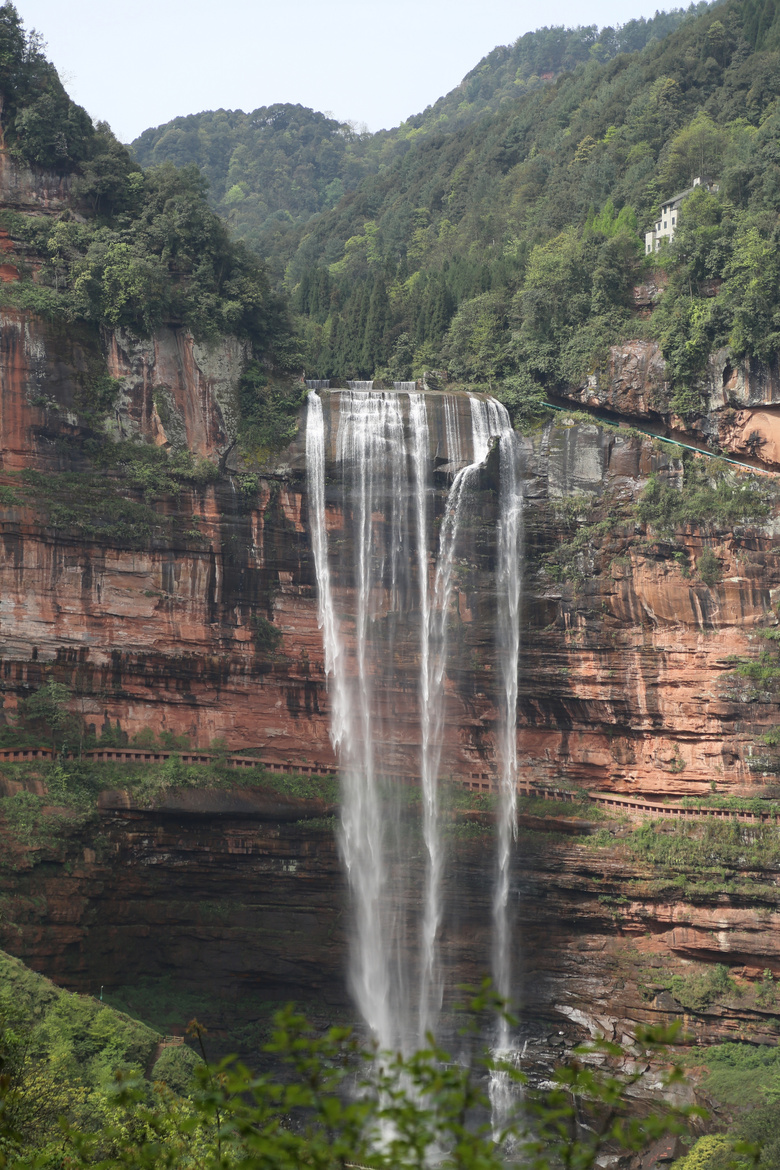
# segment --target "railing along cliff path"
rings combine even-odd
[[[563,803],[579,803],[586,799],[596,806],[637,817],[686,819],[697,820],[704,818],[733,819],[743,822],[780,824],[780,814],[714,807],[691,807],[648,801],[641,798],[613,793],[595,792],[586,793],[526,784],[520,781],[517,785],[517,795]],[[135,763],[162,762],[175,757],[185,764],[209,764],[219,760],[231,767],[246,768],[260,767],[267,771],[298,775],[332,777],[337,769],[266,761],[260,758],[237,755],[222,756],[214,753],[127,748],[101,748],[83,752],[80,758],[101,762]],[[56,759],[59,755],[48,747],[0,749],[0,762],[21,762],[38,759]],[[494,794],[499,790],[496,783],[487,773],[472,773],[472,778],[453,781],[456,785],[476,794]],[[413,777],[399,773],[381,777],[386,780],[409,784],[416,782]],[[76,753],[65,753],[66,760],[79,758]]]

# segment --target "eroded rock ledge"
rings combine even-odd
[[[577,404],[610,412],[625,419],[650,422],[667,435],[700,443],[711,450],[724,452],[773,469],[780,468],[780,367],[752,359],[742,362],[735,362],[726,348],[711,354],[700,388],[701,410],[690,415],[674,410],[674,399],[663,356],[656,341],[633,340],[611,348],[608,361],[581,384],[566,391],[564,396]]]

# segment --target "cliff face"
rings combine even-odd
[[[604,367],[588,377],[582,385],[571,388],[566,395],[573,402],[651,424],[657,432],[734,455],[755,465],[775,469],[780,466],[780,370],[754,359],[736,363],[726,348],[710,355],[705,374],[701,380],[701,413],[689,416],[675,412],[664,359],[657,342],[630,341],[612,348]]]
[[[225,474],[152,488],[109,465],[102,476],[117,497],[144,511],[145,532],[79,519],[79,493],[92,491],[90,445],[106,428],[116,440],[137,438],[218,463],[235,435],[237,385],[245,355],[235,340],[203,348],[182,328],[140,339],[125,331],[58,326],[26,311],[0,313],[0,678],[5,714],[50,675],[74,688],[74,709],[98,730],[108,719],[130,735],[146,729],[186,733],[202,748],[219,735],[234,749],[258,747],[267,762],[326,769],[334,765],[310,540],[303,435],[255,478],[228,462]],[[637,519],[635,506],[653,473],[664,483],[680,484],[681,464],[646,438],[567,418],[564,414],[523,441],[525,551],[517,745],[523,779],[650,795],[750,791],[772,779],[761,736],[778,718],[774,695],[735,676],[732,657],[756,657],[756,631],[774,623],[780,576],[777,519],[677,525],[669,536]],[[344,883],[332,832],[300,821],[205,806],[149,812],[105,808],[98,824],[66,826],[59,841],[0,851],[0,943],[62,982],[88,991],[172,974],[180,986],[205,989],[226,1019],[244,998],[248,1022],[263,1016],[256,1001],[315,996],[331,1011],[346,1004]],[[697,958],[743,964],[749,979],[768,966],[778,971],[774,901],[681,897],[652,891],[648,874],[619,854],[528,834],[517,849],[517,970],[522,973],[529,1019],[573,1039],[596,1025],[618,1034],[627,1022],[683,1012],[653,977]],[[475,485],[468,556],[456,567],[442,772],[483,790],[495,782],[498,708],[494,586],[497,461],[493,455]],[[488,965],[493,858],[483,843],[457,839],[458,865],[447,893],[446,960],[462,979],[477,980]],[[780,394],[772,375],[731,369],[714,367],[708,433],[757,459],[767,458],[771,443],[750,440]],[[581,390],[582,402],[667,424],[659,395],[664,372],[656,351],[638,344],[615,353],[608,379]],[[419,751],[415,703],[420,664],[399,645],[398,670],[378,682],[399,774],[415,775]],[[767,1035],[763,1011],[752,1001],[719,1008],[700,1025],[705,1038]],[[428,395],[437,517],[441,517],[449,478],[436,453],[446,430],[441,395]],[[18,180],[17,204],[47,215],[67,193]],[[349,550],[353,520],[328,492],[326,521],[330,536]],[[89,404],[108,373],[113,378],[109,416],[97,420]],[[20,246],[0,239],[13,281]],[[332,470],[337,406],[333,404],[327,474]],[[697,567],[705,549],[711,554],[709,573]]]
[[[152,501],[160,525],[138,548],[119,537],[74,532],[50,510],[74,484],[53,472],[58,460],[79,461],[79,444],[61,439],[82,425],[72,406],[78,390],[79,341],[64,344],[38,319],[6,312],[1,321],[3,406],[0,437],[10,502],[1,504],[0,621],[6,713],[50,672],[77,692],[79,712],[99,729],[107,717],[132,735],[145,727],[188,733],[200,747],[223,735],[233,748],[260,747],[269,761],[329,767],[334,763],[328,736],[329,712],[310,547],[302,436],[256,484],[234,475]],[[635,521],[631,510],[653,471],[671,484],[680,477],[680,464],[638,437],[561,418],[524,441],[525,557],[518,739],[523,775],[535,782],[570,780],[600,789],[675,794],[751,786],[762,735],[777,715],[771,694],[740,695],[728,657],[755,655],[752,634],[769,621],[780,578],[774,520],[742,525],[720,535],[692,525],[664,539]],[[454,608],[457,632],[447,695],[446,775],[490,783],[495,775],[496,651],[494,640],[494,552],[489,539],[497,505],[496,470],[490,461],[475,493],[483,524],[477,525],[471,566],[458,571]],[[106,350],[122,385],[116,426],[159,437],[163,428],[151,391],[162,370],[189,444],[212,456],[231,432],[224,407],[239,357],[229,346],[205,356],[187,335],[170,333],[147,343],[113,336]],[[401,660],[388,703],[396,712],[397,770],[414,775],[418,751],[414,703],[418,663]],[[695,569],[705,547],[717,556],[718,579],[706,585]],[[328,526],[337,539],[350,541],[350,520],[329,505]],[[14,473],[25,460],[41,473],[32,495]],[[429,395],[433,443],[441,423],[440,397]],[[281,632],[282,644],[273,650],[262,637],[266,620]],[[444,479],[436,487],[439,509],[447,487]]]
[[[274,1006],[294,998],[317,1018],[351,1017],[346,974],[348,922],[347,893],[332,829],[309,821],[312,811],[301,804],[299,821],[281,820],[272,799],[250,813],[240,798],[232,803],[223,791],[218,801],[203,793],[183,793],[175,810],[139,812],[108,807],[88,825],[62,822],[27,845],[2,834],[0,944],[67,987],[95,994],[100,986],[144,1015],[144,988],[171,980],[179,998],[170,1025],[183,1029],[197,999],[197,1015],[216,1035],[216,1043],[253,1058]],[[566,1047],[593,1033],[624,1041],[634,1024],[682,1019],[697,1044],[739,1039],[775,1043],[776,1004],[755,994],[764,969],[780,970],[776,873],[770,867],[750,894],[686,893],[678,887],[659,888],[658,872],[625,856],[618,836],[609,847],[596,847],[588,836],[560,836],[565,825],[550,818],[539,832],[521,831],[513,862],[513,964],[530,1058],[544,1061],[550,1043]],[[458,973],[453,982],[478,982],[489,966],[494,842],[488,836],[450,841],[458,859],[447,877],[442,931],[444,967]],[[738,985],[694,1012],[686,1002],[685,984],[716,963],[727,964]],[[423,880],[423,853],[413,860],[411,891]]]
[[[122,329],[98,331],[86,325],[52,324],[31,313],[6,309],[0,312],[0,381],[2,385],[2,436],[0,449],[3,471],[11,472],[29,468],[48,472],[84,466],[83,445],[96,426],[86,407],[91,389],[102,368],[119,383],[106,425],[118,440],[139,438],[157,445],[189,450],[201,457],[214,457],[227,447],[236,430],[236,388],[245,360],[244,346],[230,337],[210,347],[199,346],[185,329],[164,329],[148,340],[134,337]]]
[[[170,328],[144,339],[125,331],[48,321],[26,310],[0,311],[0,628],[4,713],[50,673],[74,687],[79,713],[99,730],[107,718],[131,735],[145,728],[189,734],[197,747],[223,735],[232,748],[260,747],[269,761],[330,768],[329,715],[310,546],[303,435],[258,478],[239,473],[229,450],[236,428],[238,383],[247,353],[235,338],[200,346],[184,328]],[[636,522],[632,509],[653,471],[668,483],[680,482],[680,465],[647,440],[560,417],[524,442],[525,548],[518,743],[524,776],[533,781],[573,780],[591,787],[656,794],[748,787],[760,776],[761,736],[777,715],[772,695],[735,686],[728,657],[756,654],[751,635],[770,622],[780,575],[774,522],[677,528],[669,537]],[[493,457],[476,487],[469,565],[457,569],[452,663],[448,681],[445,775],[490,785],[495,773],[496,676],[494,571],[497,471]],[[712,358],[704,430],[758,460],[768,457],[780,380],[770,370],[732,367],[722,353]],[[97,476],[115,495],[105,500],[108,522],[79,518],[78,508],[96,487],[88,476],[95,439],[107,434],[118,440],[141,440],[227,466],[224,476],[155,487],[108,466]],[[663,424],[664,372],[660,356],[650,343],[632,343],[614,352],[607,372],[577,393],[586,402]],[[24,171],[0,151],[0,202],[29,216],[53,215],[73,205],[66,180]],[[415,707],[417,664],[412,653],[398,659],[394,691],[381,696],[393,714],[397,771],[415,775],[418,753]],[[427,397],[438,515],[450,480],[440,466],[446,428],[441,395]],[[329,495],[327,523],[334,539],[350,547],[352,521]],[[5,235],[0,244],[11,267],[27,264],[24,239]],[[118,499],[143,513],[143,534],[129,532],[123,513],[112,522]],[[715,554],[718,571],[703,580],[695,568],[705,548]],[[339,404],[335,395],[329,421],[329,461],[335,454]],[[469,426],[466,399],[455,399],[459,428]],[[283,636],[279,647],[268,633],[269,620]]]

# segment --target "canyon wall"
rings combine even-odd
[[[220,736],[234,749],[258,748],[269,762],[330,768],[329,715],[310,548],[303,431],[284,454],[248,472],[233,449],[245,346],[232,337],[204,346],[179,326],[142,339],[125,330],[46,319],[27,310],[0,309],[0,719],[50,675],[73,686],[77,711],[98,732],[110,722],[131,736],[145,729],[187,734],[201,749]],[[773,623],[780,575],[774,518],[737,525],[690,522],[667,534],[637,521],[632,510],[652,475],[679,485],[682,466],[667,446],[560,414],[524,440],[525,547],[518,742],[523,775],[536,783],[570,781],[593,788],[650,794],[749,789],[769,778],[763,736],[778,714],[772,693],[741,683],[728,658],[757,655],[756,631]],[[481,787],[495,782],[496,658],[493,640],[497,469],[492,458],[474,492],[468,555],[457,568],[443,773]],[[709,412],[692,429],[757,462],[773,461],[775,410],[780,410],[780,377],[767,367],[732,365],[725,352],[712,356],[706,392]],[[654,343],[634,342],[613,350],[607,367],[570,394],[583,403],[668,428],[686,421],[668,415],[664,363]],[[150,444],[220,466],[223,474],[182,481],[165,492],[108,465],[94,472],[94,448],[109,439]],[[66,179],[26,171],[0,150],[0,206],[28,217],[79,214]],[[383,697],[392,718],[396,772],[415,776],[418,752],[415,727],[416,651],[408,651],[395,691]],[[97,481],[113,493],[104,506],[146,509],[144,535],[77,515]],[[446,464],[442,396],[427,394],[438,518],[453,469]],[[7,283],[36,270],[28,245],[12,218],[0,233]],[[327,520],[333,541],[349,544],[351,521],[329,500]],[[718,571],[702,579],[695,566],[706,548],[717,558]],[[339,404],[333,396],[328,457],[334,459]],[[468,429],[468,402],[455,395],[460,429]]]
[[[204,347],[181,327],[140,338],[125,330],[58,324],[26,310],[3,308],[0,324],[0,719],[13,720],[17,703],[51,677],[72,687],[74,711],[95,729],[184,733],[200,748],[221,737],[234,750],[256,748],[267,763],[322,769],[334,767],[310,538],[303,427],[282,455],[250,469],[231,450],[236,428],[238,383],[247,353],[234,338]],[[657,796],[759,792],[775,781],[775,761],[763,738],[779,715],[773,688],[735,673],[735,659],[757,659],[762,630],[776,628],[780,565],[778,506],[738,523],[698,518],[669,527],[640,520],[635,508],[651,480],[680,487],[684,470],[674,447],[563,412],[521,440],[525,533],[518,718],[519,773],[530,782]],[[347,1007],[345,888],[332,826],[311,823],[323,810],[251,811],[206,801],[195,807],[144,810],[105,805],[96,820],[63,822],[53,840],[2,839],[0,851],[0,944],[68,986],[90,991],[164,978],[210,997],[217,1031],[238,1014],[250,1026],[267,1017],[266,1002],[298,997],[328,1018]],[[516,952],[528,1024],[541,1047],[571,1042],[598,1027],[619,1038],[627,1023],[685,1014],[663,985],[697,959],[743,968],[748,984],[765,967],[779,972],[773,870],[760,897],[713,893],[693,899],[654,887],[652,873],[611,847],[593,847],[561,833],[522,833],[515,860]],[[495,787],[498,713],[495,576],[498,469],[494,453],[475,482],[466,521],[468,553],[455,566],[442,774],[483,792]],[[694,427],[666,410],[663,362],[651,344],[636,342],[614,351],[607,371],[571,394],[579,403],[705,439],[772,466],[780,382],[769,370],[733,368],[722,353],[711,361],[710,412]],[[455,835],[443,941],[445,964],[475,982],[489,965],[493,842]],[[418,773],[416,649],[387,637],[397,655],[392,686],[378,679],[396,775],[411,779]],[[94,448],[108,439],[191,453],[220,472],[151,487],[109,463],[95,472]],[[771,1013],[749,997],[703,1014],[693,1023],[701,1040],[771,1037]],[[52,180],[39,185],[0,168],[5,205],[43,216],[63,208],[69,193]],[[440,522],[453,469],[444,456],[443,395],[428,393],[435,518]],[[146,534],[80,515],[97,475],[110,490],[106,507],[121,499],[145,512]],[[339,409],[336,395],[328,400],[327,528],[332,543],[350,551],[353,523],[329,490]],[[12,284],[25,264],[23,243],[0,232],[0,279]],[[454,395],[460,427],[467,425],[468,398]],[[98,415],[93,404],[102,393],[111,406]]]
[[[254,478],[238,472],[152,500],[161,527],[136,547],[119,537],[88,535],[51,520],[53,507],[75,488],[70,473],[53,470],[58,459],[81,459],[79,444],[62,444],[62,429],[81,425],[67,404],[76,382],[77,342],[67,354],[36,319],[3,317],[3,385],[0,574],[1,679],[5,716],[50,674],[73,687],[78,711],[98,732],[109,720],[131,736],[145,728],[185,733],[201,748],[224,736],[232,749],[258,748],[268,761],[329,768],[334,762],[328,735],[329,712],[309,539],[303,432],[276,463]],[[730,656],[756,656],[758,630],[777,621],[774,610],[780,573],[773,517],[731,527],[689,524],[669,536],[637,521],[632,510],[653,472],[672,485],[682,474],[672,448],[562,415],[522,441],[526,500],[518,745],[523,776],[536,783],[571,781],[592,788],[659,795],[747,789],[767,779],[762,735],[777,718],[774,696],[750,688],[734,674]],[[471,553],[456,569],[443,774],[481,786],[495,782],[496,675],[494,571],[497,471],[491,458],[473,494]],[[170,394],[202,405],[182,422],[192,446],[215,458],[231,429],[218,403],[228,398],[230,347],[204,360],[189,337],[172,332],[147,344],[112,338],[111,361],[124,363],[121,419],[159,428],[144,361],[167,367]],[[412,777],[417,766],[415,702],[417,660],[399,648],[401,670],[385,704],[393,711],[394,771]],[[331,539],[350,542],[349,519],[328,506]],[[441,422],[441,396],[428,394],[434,463]],[[705,548],[717,557],[717,579],[705,584],[695,566]],[[446,496],[446,464],[435,478],[437,515]],[[31,489],[17,466],[25,457],[40,474]],[[42,383],[59,405],[36,404]],[[269,621],[282,636],[278,647],[268,638]],[[57,366],[58,380],[41,372]]]
[[[150,986],[176,987],[170,1027],[184,1029],[194,1006],[219,1050],[236,1049],[254,1061],[273,1009],[293,998],[319,1022],[352,1018],[347,981],[348,923],[345,882],[332,827],[311,819],[317,808],[268,796],[250,812],[240,794],[185,792],[173,810],[120,810],[109,798],[96,819],[53,818],[25,843],[0,829],[0,945],[64,986],[96,995],[100,988],[143,1017]],[[752,872],[746,861],[742,877],[757,882],[750,893],[692,892],[658,881],[658,869],[625,856],[620,829],[608,844],[591,839],[595,825],[553,817],[521,829],[513,863],[513,966],[529,1062],[543,1062],[592,1034],[627,1042],[634,1025],[682,1020],[691,1042],[704,1044],[739,1039],[775,1044],[777,1005],[756,995],[764,969],[780,972],[776,871]],[[441,938],[444,969],[457,973],[453,983],[478,983],[489,966],[494,842],[488,827],[483,834],[449,837],[448,848],[458,862],[448,868]],[[717,962],[727,965],[737,985],[709,1005],[692,1012],[669,989],[673,976],[688,979]],[[422,851],[413,862],[411,892],[424,880]],[[453,1023],[445,1004],[445,1030]]]

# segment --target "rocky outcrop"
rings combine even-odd
[[[17,211],[45,214],[52,214],[73,209],[72,181],[69,176],[29,168],[5,148],[0,148],[0,202],[2,206]]]
[[[197,456],[216,459],[235,436],[237,421],[237,387],[246,357],[244,343],[227,337],[209,347],[198,344],[185,328],[164,328],[148,339],[139,338],[122,329],[100,331],[83,323],[66,326],[20,310],[0,310],[0,466],[5,473],[28,469],[47,471],[82,468],[85,464],[84,442],[96,433],[108,433],[117,439],[139,439],[176,450],[188,449]],[[108,394],[112,401],[106,412],[96,417],[94,402],[99,387],[105,395],[105,378],[116,379]]]
[[[656,433],[698,445],[705,450],[726,452],[757,467],[780,468],[780,368],[776,363],[771,366],[754,359],[736,362],[725,348],[711,355],[697,395],[690,395],[686,406],[674,396],[660,348],[655,341],[632,340],[611,348],[607,362],[578,386],[566,391],[565,398],[582,405],[649,425]],[[636,291],[639,304],[650,305],[657,292],[640,287]]]

